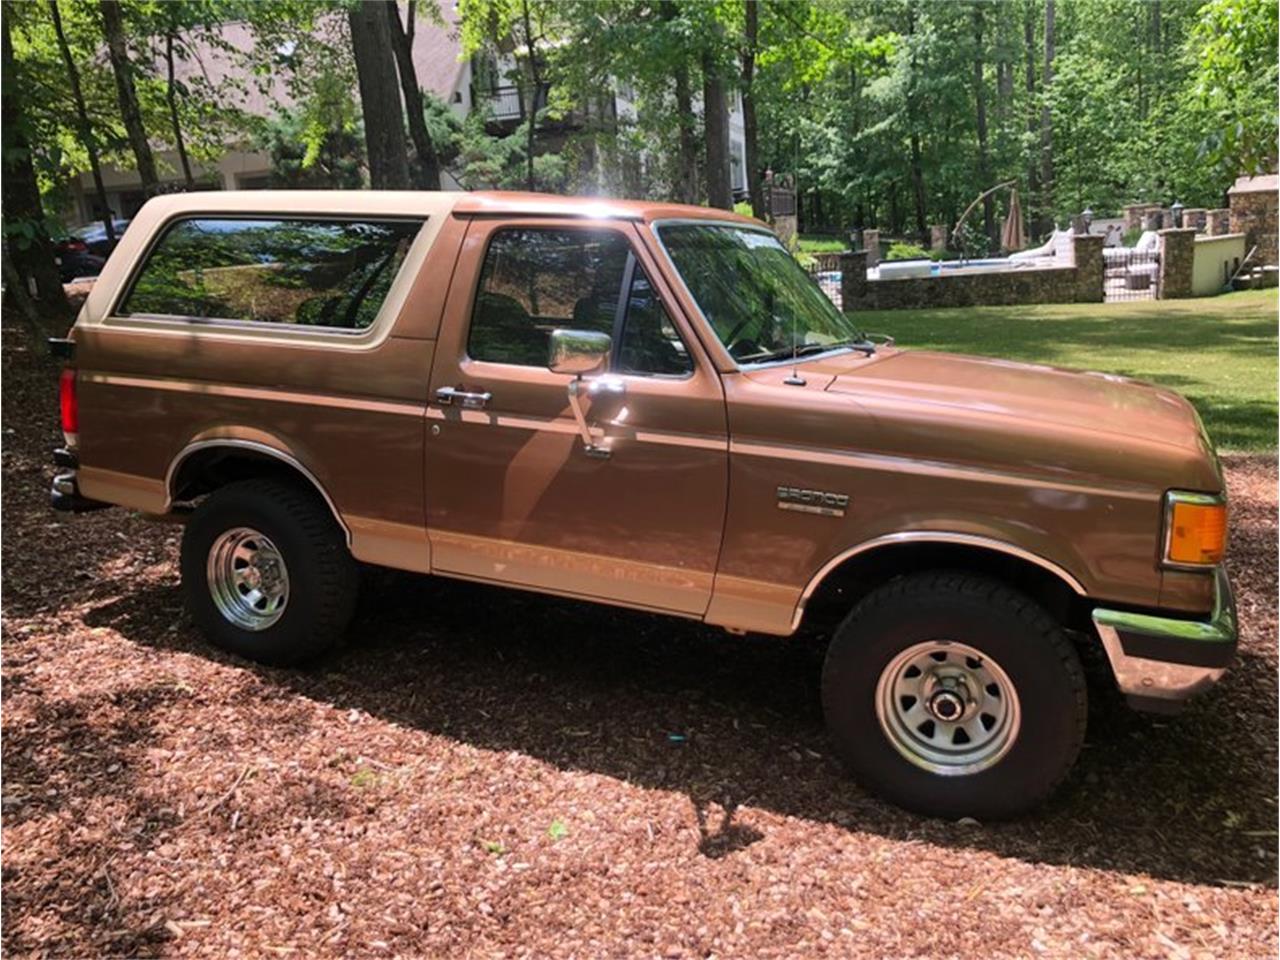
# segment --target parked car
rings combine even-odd
[[[68,236],[55,243],[55,257],[63,284],[79,278],[98,276],[111,253],[119,242],[129,224],[130,220],[112,220],[115,238],[108,238],[105,223],[98,221],[72,231]]]
[[[331,650],[353,617],[358,561],[688,617],[740,634],[832,631],[819,693],[835,750],[863,782],[900,805],[935,816],[997,818],[1021,813],[1044,799],[1071,769],[1084,737],[1088,701],[1078,646],[1101,646],[1119,688],[1136,708],[1169,712],[1219,680],[1237,646],[1233,597],[1223,566],[1227,509],[1220,465],[1195,410],[1176,393],[1121,377],[900,348],[839,313],[763,224],[719,210],[663,204],[492,193],[231,192],[166,196],[147,203],[102,273],[60,352],[63,434],[52,506],[73,512],[111,504],[185,522],[180,567],[190,614],[214,645],[273,664],[297,664]]]

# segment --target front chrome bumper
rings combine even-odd
[[[1101,608],[1094,609],[1092,617],[1109,659],[1119,688],[1135,708],[1174,713],[1192,696],[1213,686],[1233,661],[1238,639],[1234,597],[1225,571],[1220,566],[1215,572],[1215,603],[1208,620],[1186,620]]]

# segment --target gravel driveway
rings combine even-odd
[[[69,519],[47,510],[48,453],[55,440],[54,372],[19,328],[5,328],[3,346],[3,946],[7,955],[407,956],[918,957],[1259,957],[1276,955],[1276,473],[1273,457],[1226,457],[1233,502],[1232,566],[1245,633],[1239,663],[1217,690],[1176,719],[1135,716],[1103,691],[1092,699],[1087,746],[1067,786],[1037,816],[1000,826],[920,820],[877,801],[844,776],[828,751],[816,697],[821,640],[740,639],[686,622],[406,575],[378,573],[368,585],[349,648],[306,671],[268,670],[226,658],[200,641],[181,608],[175,564],[179,527],[150,524],[118,510]]]

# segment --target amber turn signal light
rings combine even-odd
[[[1175,492],[1168,493],[1166,517],[1165,560],[1176,565],[1211,566],[1220,562],[1224,557],[1227,534],[1227,508],[1222,498],[1199,494]]]

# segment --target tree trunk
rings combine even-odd
[[[693,108],[688,67],[680,63],[675,70],[675,98],[679,129],[678,159],[679,169],[676,183],[677,201],[684,203],[694,203],[697,199],[696,183],[698,179],[696,146],[693,128]]]
[[[165,42],[165,55],[167,70],[167,81],[166,96],[175,143],[187,190],[194,189],[194,181],[182,132],[177,106],[177,98],[175,78],[174,34],[172,30],[166,33]]]
[[[408,0],[407,27],[401,23],[398,5],[394,0],[385,4],[389,28],[408,121],[409,132],[415,149],[414,171],[417,188],[427,190],[441,190],[439,162],[425,121],[425,106],[412,57],[412,43],[415,26],[415,0]]]
[[[522,0],[522,15],[531,88],[527,121],[528,125],[526,139],[526,188],[532,192],[535,188],[534,165],[534,156],[538,102],[541,92],[542,80],[537,58],[535,39],[533,33],[529,4],[529,0]]]
[[[57,0],[49,0],[49,8],[59,50],[68,74],[68,82],[76,109],[77,130],[87,152],[99,209],[108,240],[112,242],[115,238],[114,218],[109,203],[102,175],[97,140],[90,122],[80,80],[79,71],[70,50],[63,28]]]
[[[753,213],[757,219],[765,219],[763,186],[758,167],[758,131],[753,87],[758,39],[758,0],[745,0],[744,48],[742,58],[742,90],[744,145],[744,176]]]
[[[977,173],[981,189],[985,190],[992,186],[989,155],[984,72],[984,15],[982,5],[975,4],[972,9],[974,40],[974,61],[973,65],[976,130],[978,144]],[[988,196],[983,199],[984,230],[991,248],[995,248],[999,241],[995,223],[994,197]]]
[[[410,185],[403,115],[388,20],[378,5],[385,0],[362,0],[348,9],[348,17],[359,88],[371,185],[375,189],[407,189]]]
[[[1053,208],[1054,183],[1054,174],[1051,109],[1048,100],[1053,79],[1053,63],[1055,56],[1055,0],[1046,0],[1045,15],[1044,58],[1042,93],[1046,99],[1041,110],[1040,137],[1041,161],[1041,183],[1045,198],[1044,206],[1047,211]]]
[[[911,161],[911,174],[913,190],[917,233],[922,244],[928,242],[928,233],[924,184],[922,166],[922,155],[920,139],[919,135],[913,130],[910,137]]]
[[[67,318],[70,310],[54,258],[53,244],[48,234],[27,134],[27,127],[14,76],[14,56],[11,35],[11,16],[0,17],[3,24],[3,45],[0,69],[9,80],[0,89],[0,128],[3,138],[0,198],[5,226],[8,263],[18,281],[10,292],[18,305],[26,314],[32,298],[39,312],[52,318]]]
[[[906,98],[907,103],[908,125],[910,129],[910,169],[914,198],[917,232],[920,241],[923,245],[928,242],[928,234],[923,175],[921,142],[918,130],[918,105],[916,101],[916,76],[918,69],[918,63],[914,51],[910,60],[911,76]],[[908,35],[914,35],[915,21],[914,10],[908,10]]]
[[[149,197],[158,193],[159,183],[155,163],[147,137],[133,80],[132,67],[129,58],[121,8],[118,0],[99,0],[109,57],[117,88],[117,96],[121,115],[136,162],[144,194]]]
[[[673,185],[676,201],[684,203],[696,203],[698,177],[696,147],[693,125],[693,108],[688,63],[681,58],[673,68],[674,91],[678,128],[678,167]],[[661,20],[670,22],[678,17],[678,9],[674,0],[661,0]]]
[[[1031,5],[1027,5],[1024,21],[1025,87],[1027,95],[1027,121],[1028,143],[1033,143],[1039,131],[1035,107],[1036,85],[1035,26]],[[1037,235],[1042,231],[1043,210],[1040,189],[1039,166],[1034,151],[1028,148],[1027,156],[1028,198],[1028,214],[1032,225],[1031,232]]]
[[[703,109],[704,119],[707,199],[710,206],[728,210],[733,208],[729,148],[729,114],[725,82],[718,73],[711,53],[703,53],[704,95]]]

